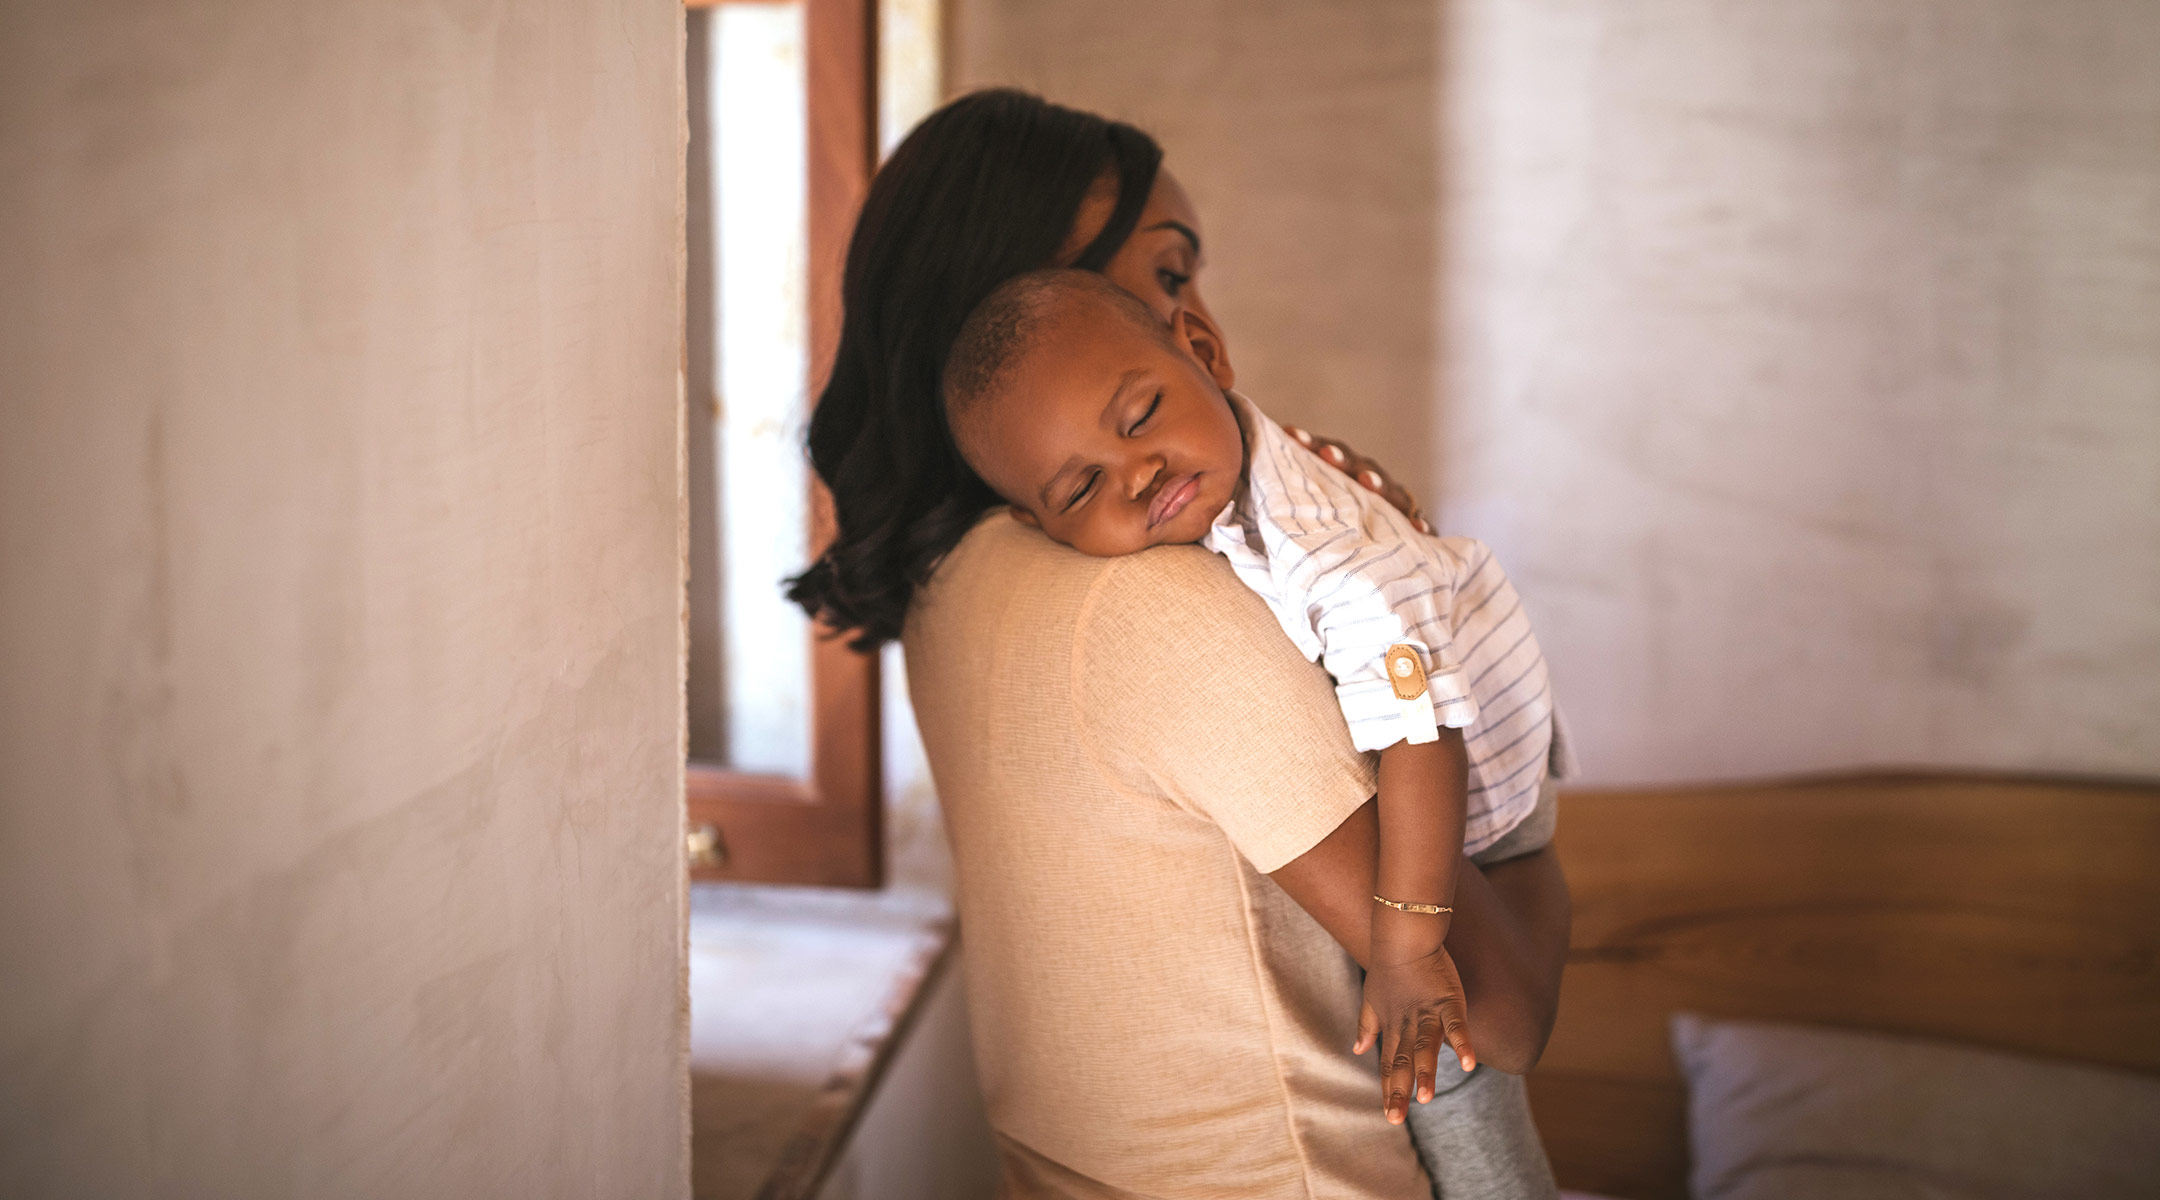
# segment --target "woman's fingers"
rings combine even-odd
[[[1322,460],[1337,468],[1411,518],[1422,532],[1432,532],[1425,520],[1413,495],[1392,479],[1378,462],[1357,452],[1339,440],[1314,434],[1297,426],[1285,426],[1285,432],[1315,452]]]
[[[1392,506],[1422,525],[1422,521],[1416,500],[1408,490],[1392,479],[1376,461],[1349,451],[1345,467],[1362,486],[1379,495]]]
[[[1339,468],[1347,468],[1356,456],[1345,444],[1336,439],[1314,434],[1298,426],[1284,426],[1285,432],[1327,462]]]

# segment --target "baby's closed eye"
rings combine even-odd
[[[1126,431],[1126,436],[1131,436],[1137,433],[1156,413],[1161,405],[1162,394],[1158,389],[1143,413]]]

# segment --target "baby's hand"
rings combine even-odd
[[[1466,1072],[1474,1068],[1475,1060],[1467,1033],[1466,1004],[1458,971],[1443,946],[1421,957],[1390,965],[1376,965],[1366,976],[1355,1053],[1361,1054],[1378,1040],[1385,1117],[1393,1125],[1406,1119],[1410,1094],[1414,1091],[1420,1104],[1429,1101],[1433,1094],[1438,1054],[1443,1039],[1451,1047]]]

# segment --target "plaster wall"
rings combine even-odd
[[[1876,763],[2160,774],[2160,70],[2160,7],[2134,0],[1945,0],[1594,4],[1567,0],[1463,0],[1450,6],[1440,110],[1445,114],[1439,492],[1443,520],[1496,544],[1529,597],[1592,776],[1605,781],[1740,776]]]
[[[959,88],[1007,81],[1136,122],[1159,135],[1209,227],[1208,291],[1249,392],[1277,413],[1349,438],[1411,483],[1445,527],[1493,542],[1528,598],[1592,782],[1665,781],[1900,764],[2160,775],[2160,71],[2160,7],[2134,0],[1749,0],[1745,1],[1389,0],[1343,5],[955,0],[952,77]]]
[[[687,1194],[681,774],[680,358],[681,6],[674,0],[314,5],[235,3],[10,4],[0,14],[0,788],[0,1195],[39,1196],[678,1196]]]

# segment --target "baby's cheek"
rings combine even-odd
[[[1102,513],[1089,523],[1084,542],[1078,545],[1086,552],[1101,557],[1117,557],[1139,552],[1151,543],[1144,519],[1136,520],[1123,519],[1121,514]]]

